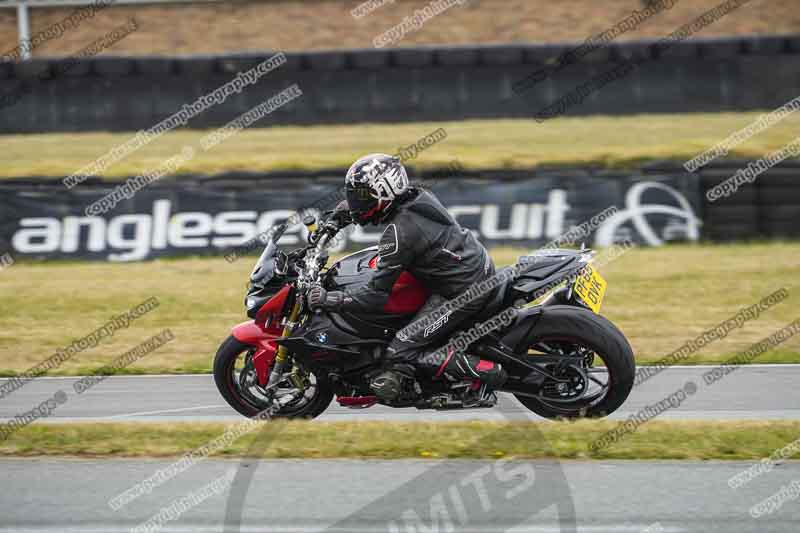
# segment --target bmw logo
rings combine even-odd
[[[327,333],[322,332],[324,333],[319,333],[316,338],[317,338],[318,342],[322,343],[326,343],[328,339],[328,337]]]

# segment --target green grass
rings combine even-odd
[[[766,457],[776,450],[795,440],[800,432],[800,422],[773,421],[721,422],[649,422],[616,443],[597,451],[589,451],[589,443],[616,426],[616,422],[587,420],[575,422],[539,423],[508,423],[474,422],[442,423],[332,422],[287,421],[272,422],[234,441],[230,446],[215,453],[215,457],[308,458],[457,458],[472,459],[503,458],[745,460]],[[155,457],[178,456],[198,448],[224,433],[227,426],[219,423],[80,423],[76,424],[35,424],[12,434],[8,440],[0,442],[0,456]]]
[[[103,325],[112,314],[117,314],[154,295],[161,303],[159,307],[95,347],[81,351],[49,375],[89,374],[166,327],[171,329],[176,339],[124,370],[128,373],[174,372],[179,373],[209,372],[215,351],[233,325],[246,320],[243,305],[245,283],[255,258],[244,258],[230,264],[219,256],[133,263],[69,262],[36,263],[20,262],[0,274],[0,374],[16,375],[50,356],[57,349]],[[687,245],[634,249],[600,270],[610,283],[601,312],[616,324],[631,341],[639,365],[651,363],[679,348],[682,344],[781,287],[789,289],[790,297],[720,340],[712,342],[692,356],[686,363],[719,362],[757,342],[800,316],[800,243],[758,243],[730,245]],[[800,335],[755,359],[753,363],[774,362],[800,362]],[[509,264],[527,250],[500,248],[491,251],[498,265]]]
[[[209,131],[183,130],[169,133],[108,168],[105,174],[108,178],[130,176],[156,168],[187,144],[198,148],[196,157],[180,169],[179,173],[215,173],[234,170],[255,172],[294,169],[346,168],[360,155],[379,151],[393,153],[442,126],[447,132],[447,138],[429,148],[409,164],[425,168],[445,165],[455,159],[467,168],[524,168],[543,165],[595,165],[603,167],[629,167],[654,159],[686,161],[758,118],[761,112],[733,113],[560,118],[539,125],[532,120],[474,120],[451,122],[294,127],[286,126],[245,130],[206,153],[199,149],[199,139]],[[0,153],[4,154],[0,177],[67,176],[131,138],[132,133],[70,133],[0,136]],[[782,147],[794,140],[800,127],[800,117],[795,114],[735,148],[728,157],[753,159]]]

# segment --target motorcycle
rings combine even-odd
[[[303,219],[308,231],[308,244],[286,254],[276,245],[286,227],[285,223],[272,234],[251,273],[245,304],[250,320],[236,325],[218,350],[212,367],[216,384],[227,403],[244,416],[255,417],[265,413],[284,418],[315,418],[326,410],[335,395],[339,405],[361,410],[378,404],[425,409],[490,408],[496,404],[498,391],[513,394],[526,408],[545,418],[604,417],[623,405],[634,383],[635,365],[632,349],[623,334],[598,312],[607,283],[591,265],[593,250],[548,249],[520,257],[516,265],[499,270],[497,295],[476,323],[513,308],[513,318],[472,342],[464,349],[486,361],[501,364],[509,376],[499,390],[490,390],[474,378],[456,382],[443,378],[403,377],[402,394],[388,405],[370,391],[370,379],[381,371],[385,348],[398,331],[406,326],[431,294],[410,272],[404,272],[395,283],[383,314],[360,314],[309,309],[305,295],[313,284],[320,283],[328,290],[340,290],[368,283],[377,268],[378,246],[372,246],[343,257],[328,267],[328,245],[340,228],[324,218],[319,230],[313,217]]]

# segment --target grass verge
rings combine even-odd
[[[0,276],[0,375],[15,376],[103,325],[110,318],[155,295],[161,305],[92,348],[80,352],[50,371],[49,375],[90,374],[161,330],[169,327],[176,339],[123,370],[126,374],[209,372],[216,349],[229,333],[230,327],[246,319],[242,302],[253,257],[229,263],[219,256],[134,263],[17,263]],[[602,311],[629,338],[639,365],[649,364],[679,348],[684,343],[783,286],[789,290],[789,297],[721,339],[708,343],[682,363],[687,364],[720,362],[798,318],[796,301],[800,283],[800,243],[763,243],[759,244],[676,246],[633,249],[600,270],[609,283]],[[800,335],[757,358],[753,362],[800,363]],[[497,265],[507,265],[528,250],[497,248],[491,251]]]
[[[262,458],[363,458],[386,459],[415,458],[487,459],[504,457],[525,458],[597,459],[643,459],[740,460],[759,459],[795,440],[800,430],[800,422],[777,421],[697,422],[650,422],[611,446],[591,452],[587,445],[615,426],[616,422],[584,420],[576,422],[540,423],[496,423],[486,422],[422,423],[277,421],[246,435],[212,455],[216,457],[239,457],[250,455]],[[0,444],[0,456],[149,457],[179,456],[200,447],[222,434],[228,426],[220,423],[81,423],[77,424],[35,424],[19,431]],[[253,454],[248,452],[255,439],[265,443]]]
[[[186,146],[198,147],[196,156],[179,169],[180,173],[211,174],[228,171],[315,170],[329,168],[346,168],[360,155],[375,152],[395,152],[439,128],[445,128],[448,136],[408,163],[422,168],[444,166],[456,159],[466,168],[525,168],[544,165],[587,165],[605,167],[629,167],[654,159],[685,161],[708,149],[734,132],[757,119],[761,112],[733,113],[574,117],[565,117],[539,124],[530,119],[476,120],[403,124],[365,124],[303,127],[285,126],[245,130],[207,153],[199,149],[199,141],[209,131],[183,130],[171,132],[109,167],[103,175],[110,178],[131,176],[155,169]],[[0,136],[0,152],[6,156],[0,171],[0,177],[53,176],[70,175],[131,138],[132,133],[70,133]],[[728,157],[754,159],[783,147],[794,139],[800,126],[800,116],[791,116],[733,149]]]

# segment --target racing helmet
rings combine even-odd
[[[385,154],[376,153],[361,157],[352,164],[345,177],[345,185],[347,201],[353,221],[363,226],[369,223],[378,224],[391,212],[397,198],[405,193],[409,187],[407,173],[399,158]]]

